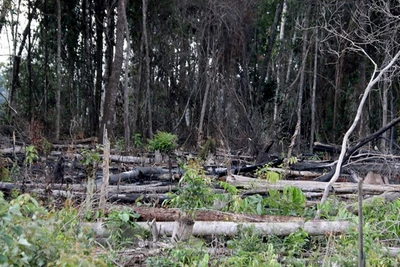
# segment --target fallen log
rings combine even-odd
[[[158,193],[176,191],[178,186],[174,185],[166,185],[162,182],[156,181],[155,183],[140,185],[109,185],[109,192],[112,193]],[[12,183],[0,182],[0,191],[9,191],[13,189],[19,189],[23,188],[29,190],[37,189],[56,190],[82,191],[86,190],[86,184],[61,184],[51,183],[47,184],[41,183],[30,183],[20,184]],[[97,187],[94,189],[97,191],[101,188]]]
[[[300,189],[304,192],[323,192],[327,183],[325,182],[308,181],[296,180],[280,180],[275,183],[270,182],[266,180],[256,179],[248,177],[237,175],[233,175],[227,178],[227,182],[232,185],[240,188],[251,189],[274,189],[283,190],[285,186],[294,186]],[[380,185],[364,184],[363,189],[364,193],[369,194],[380,194],[384,192],[389,190],[396,191],[400,191],[400,185]],[[337,194],[350,193],[356,193],[358,189],[358,185],[354,183],[342,182],[344,183],[334,183],[331,189],[332,192]]]
[[[367,198],[363,200],[363,202],[362,206],[369,206],[375,202],[373,201],[377,201],[381,200],[384,202],[392,202],[400,198],[400,191],[395,191],[389,190],[379,195],[375,195]],[[357,215],[358,213],[358,203],[352,203],[348,205],[347,204],[346,209],[349,211]],[[363,185],[363,193],[364,191],[364,186],[366,185]]]
[[[239,232],[243,228],[253,227],[256,234],[264,236],[272,235],[281,236],[287,236],[301,229],[310,235],[325,235],[347,233],[354,230],[355,224],[347,221],[332,221],[314,220],[305,222],[304,220],[302,221],[288,222],[275,222],[253,223],[247,223],[212,221],[196,221],[193,228],[193,236],[233,236]],[[172,221],[170,222],[157,222],[157,228],[160,235],[172,236],[175,223],[176,222]],[[82,226],[91,228],[96,233],[97,237],[107,237],[107,230],[100,221],[96,223],[82,223]],[[147,230],[151,230],[151,224],[147,222],[135,222],[138,226]]]
[[[110,184],[114,185],[120,183],[120,182],[129,183],[135,182],[139,180],[152,180],[154,179],[169,180],[171,179],[169,170],[167,169],[155,167],[137,167],[130,171],[124,172],[117,174],[110,174]],[[182,175],[179,169],[171,169],[172,175],[172,179],[179,179]]]
[[[299,217],[289,216],[263,215],[259,215],[241,214],[211,210],[201,210],[201,209],[196,212],[195,217],[195,221],[222,221],[245,222],[286,222],[303,221],[303,219]],[[181,209],[171,208],[158,208],[136,207],[132,207],[131,210],[141,215],[140,216],[139,221],[152,221],[154,218],[157,222],[164,221],[174,221],[178,220],[183,212]]]

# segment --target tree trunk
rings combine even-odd
[[[271,24],[270,33],[267,41],[265,55],[263,59],[258,89],[262,90],[263,85],[267,76],[269,63],[272,53],[273,47],[275,43],[277,33],[278,29],[279,21],[280,20],[283,8],[283,1],[279,1],[276,7],[274,19],[272,26]]]
[[[103,171],[103,177],[101,187],[100,197],[99,204],[99,210],[100,208],[102,214],[105,214],[104,213],[109,192],[109,180],[110,176],[109,171],[110,164],[109,166],[110,152],[110,143],[108,138],[107,131],[105,128],[103,133],[104,137],[103,143],[104,147],[103,160],[103,167],[102,165]]]
[[[314,62],[313,81],[313,85],[311,95],[311,117],[310,138],[310,145],[309,149],[312,154],[314,142],[314,137],[316,129],[315,123],[316,119],[316,95],[317,87],[318,67],[318,45],[319,41],[318,34],[318,27],[315,27],[314,34],[315,41],[314,48]]]
[[[127,20],[125,16],[125,23],[124,21],[125,26],[127,43],[126,52],[126,56],[124,65],[124,84],[123,88],[124,100],[124,133],[125,145],[126,147],[130,147],[131,140],[130,122],[129,101],[129,92],[130,94],[129,85],[129,72],[130,52],[131,48],[130,39],[130,33]]]
[[[150,66],[149,47],[147,31],[147,7],[148,1],[146,0],[142,0],[142,4],[144,6],[142,7],[143,13],[143,35],[144,41],[146,69],[145,70],[146,76],[145,74],[146,92],[146,99],[148,114],[148,127],[149,132],[148,133],[151,138],[153,136],[152,109],[151,99],[150,82]]]
[[[103,80],[103,38],[104,28],[103,24],[105,15],[104,8],[105,0],[98,0],[94,2],[95,6],[94,9],[95,14],[96,38],[95,43],[96,41],[95,63],[96,75],[95,82],[94,105],[94,113],[97,115],[101,113],[100,109],[101,105],[101,99]],[[94,116],[92,121],[91,130],[91,135],[95,135],[99,129],[99,116]]]
[[[59,140],[60,136],[60,122],[61,108],[60,104],[61,92],[61,7],[60,0],[57,0],[57,54],[56,71],[57,79],[56,100],[56,123],[55,136],[56,140]]]
[[[283,64],[278,64],[277,69],[277,86],[274,99],[274,108],[273,119],[274,123],[276,123],[278,114],[278,107],[280,95],[283,87],[285,86],[283,76],[282,74]],[[284,34],[286,21],[287,7],[287,0],[284,0],[282,13],[280,27],[280,31],[279,40],[280,44],[279,55],[280,55],[279,60],[282,60],[284,43],[283,45],[284,39]],[[276,133],[278,131],[275,131],[275,135]]]
[[[287,157],[289,160],[292,155],[292,152],[298,153],[299,144],[298,140],[301,141],[301,133],[302,113],[302,109],[303,99],[305,72],[308,53],[308,39],[307,41],[308,36],[309,14],[311,10],[311,5],[309,5],[307,13],[305,14],[302,38],[303,42],[302,51],[302,64],[300,72],[300,79],[298,91],[297,115],[297,121],[294,134],[293,134]]]
[[[104,102],[102,123],[101,124],[102,129],[99,129],[100,133],[99,140],[103,140],[103,131],[104,127],[106,128],[108,133],[112,136],[113,130],[114,122],[113,118],[116,98],[117,94],[120,75],[122,67],[123,59],[124,32],[125,28],[126,12],[126,0],[118,0],[118,5],[117,9],[118,15],[116,29],[116,41],[115,54],[112,66],[112,70],[110,78],[106,89]]]
[[[31,24],[32,20],[36,14],[36,9],[34,6],[33,9],[28,15],[28,21],[22,35],[22,39],[21,43],[19,47],[18,54],[16,52],[17,41],[17,37],[15,35],[14,43],[12,74],[11,89],[9,97],[9,102],[11,107],[13,106],[14,102],[15,95],[17,92],[17,90],[20,85],[19,76],[21,59],[22,53],[25,47],[26,41],[29,33],[31,29]],[[16,27],[15,32],[17,32],[17,28]]]

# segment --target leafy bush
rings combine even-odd
[[[114,244],[118,246],[122,246],[128,244],[130,244],[134,233],[138,228],[137,224],[135,223],[137,218],[141,215],[129,210],[115,210],[110,212],[105,220],[105,224],[110,234],[110,239]]]
[[[176,148],[177,144],[177,137],[176,135],[161,131],[157,131],[157,132],[153,137],[148,143],[148,147],[150,151],[154,151],[158,150],[162,153],[169,153],[174,149]]]
[[[194,216],[197,209],[204,208],[209,208],[213,205],[215,198],[215,194],[210,186],[211,182],[210,178],[206,177],[203,170],[199,164],[193,161],[183,168],[185,168],[185,172],[179,183],[180,186],[178,191],[173,193],[167,193],[169,199],[162,204],[171,207],[181,208],[184,211],[190,215]]]
[[[93,241],[90,237],[90,233],[80,228],[75,210],[65,209],[59,212],[50,212],[39,205],[37,201],[28,194],[24,194],[9,202],[5,200],[2,193],[0,191],[0,246],[2,249],[0,256],[0,266],[7,266],[105,266],[104,262],[94,257]]]

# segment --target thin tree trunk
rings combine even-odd
[[[302,51],[302,66],[300,72],[300,79],[298,92],[297,115],[297,121],[294,134],[293,134],[289,148],[287,157],[289,160],[292,155],[293,149],[297,154],[299,146],[297,140],[301,138],[301,134],[302,112],[302,107],[304,87],[304,81],[306,64],[308,52],[308,40],[307,42],[308,34],[308,30],[307,30],[309,23],[309,14],[311,9],[311,5],[309,5],[308,10],[305,16],[302,38],[303,42]]]
[[[334,130],[332,131],[333,137],[333,142],[335,145],[336,141],[337,133],[335,129],[337,129],[337,125],[338,107],[338,103],[340,95],[340,91],[342,90],[342,70],[345,56],[344,53],[339,56],[336,66],[335,85],[334,96],[334,100],[333,121],[333,128]]]
[[[319,41],[318,36],[318,27],[316,27],[314,31],[315,38],[314,51],[314,62],[313,81],[313,85],[311,95],[311,117],[310,142],[310,146],[309,148],[312,153],[313,148],[314,138],[316,128],[315,124],[316,118],[315,120],[316,114],[316,97],[317,85],[318,65],[318,45]]]
[[[104,127],[106,128],[108,133],[111,134],[113,129],[114,122],[113,118],[114,114],[115,102],[117,94],[120,75],[122,67],[123,59],[124,34],[125,30],[126,10],[126,0],[118,0],[118,5],[117,9],[118,15],[116,29],[116,41],[115,54],[114,59],[112,65],[112,70],[110,78],[106,90],[104,102],[104,110],[103,115],[100,132],[99,140],[103,140],[103,131]]]
[[[129,102],[129,72],[130,52],[131,48],[130,39],[130,34],[129,30],[128,23],[125,16],[125,21],[126,39],[127,41],[126,54],[124,66],[124,84],[123,88],[124,98],[124,133],[125,145],[129,148],[131,139],[130,141],[131,136],[130,129],[130,123]]]
[[[96,47],[95,62],[96,76],[95,80],[94,107],[94,114],[101,114],[101,99],[103,80],[103,37],[104,28],[103,24],[105,15],[104,9],[104,5],[105,1],[103,0],[98,0],[94,2],[95,6],[95,15],[96,21],[95,19],[96,31]],[[92,134],[96,134],[99,129],[99,116],[93,118],[92,130]]]
[[[103,177],[101,186],[101,190],[99,204],[99,210],[100,208],[102,214],[104,214],[106,203],[108,198],[109,188],[109,180],[110,176],[109,172],[110,150],[110,144],[107,133],[107,129],[104,129],[103,138],[104,136],[103,143],[104,147],[103,160]]]
[[[56,100],[56,123],[55,136],[56,140],[59,140],[60,134],[60,120],[61,108],[60,104],[61,92],[61,7],[60,0],[57,0],[57,61],[56,65],[57,79]]]
[[[278,107],[280,95],[281,92],[283,87],[285,86],[283,77],[282,76],[282,72],[283,64],[279,64],[277,67],[277,86],[274,99],[274,106],[273,121],[275,122],[277,121],[278,111]],[[283,48],[284,34],[286,21],[287,7],[287,0],[284,0],[282,13],[280,27],[280,31],[279,40],[280,44],[279,55],[280,55],[279,59],[282,60],[283,52]]]
[[[201,109],[199,125],[198,129],[198,133],[197,144],[200,145],[204,138],[204,131],[203,129],[204,119],[208,102],[208,98],[211,85],[211,80],[214,72],[212,71],[213,67],[210,68],[208,63],[205,66],[205,75],[204,75],[206,79],[206,86],[205,90]],[[210,40],[208,40],[207,44],[207,48],[206,55],[208,55],[210,51],[210,46],[209,44]],[[213,55],[212,61],[214,66],[214,60],[216,60],[215,55],[214,57]],[[212,50],[213,54],[214,55],[214,49],[213,51]]]
[[[384,75],[383,81],[382,96],[382,127],[387,124],[388,120],[388,94],[390,86],[391,86],[388,75],[386,72]],[[388,151],[386,143],[387,137],[387,132],[382,133],[382,138],[380,144],[380,148],[381,152],[385,153],[389,152]]]
[[[274,19],[273,24],[271,25],[269,37],[267,41],[266,51],[263,60],[258,88],[260,91],[266,79],[268,73],[268,69],[269,63],[272,53],[273,47],[275,43],[278,28],[279,20],[280,20],[283,8],[283,1],[279,1],[276,7]]]
[[[16,47],[17,39],[15,36],[14,42],[13,63],[12,79],[11,88],[9,99],[10,106],[12,107],[14,103],[14,100],[17,89],[20,85],[19,80],[20,65],[22,53],[25,47],[26,41],[29,33],[31,29],[31,24],[32,20],[36,13],[36,9],[34,6],[32,12],[28,14],[28,22],[24,30],[22,35],[22,39],[21,43],[19,47],[18,54],[16,54]]]
[[[148,4],[147,0],[142,0],[143,8],[142,6],[143,14],[143,34],[145,49],[145,56],[146,68],[145,72],[146,74],[145,78],[146,86],[146,100],[148,113],[148,117],[149,137],[153,136],[152,115],[151,95],[150,86],[150,66],[149,47],[147,31],[147,4]]]

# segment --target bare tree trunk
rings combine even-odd
[[[282,72],[283,64],[279,64],[277,67],[277,86],[274,99],[274,106],[273,121],[275,122],[277,121],[278,111],[278,107],[280,95],[281,92],[283,87],[285,86],[283,77],[282,76]],[[280,27],[280,32],[279,39],[281,47],[280,47],[279,52],[280,58],[278,59],[282,60],[283,49],[283,45],[285,28],[286,21],[287,7],[287,0],[284,0],[282,13]]]
[[[388,120],[388,94],[391,83],[389,79],[389,75],[386,73],[382,76],[384,76],[383,81],[382,96],[382,127],[387,124]],[[387,141],[387,132],[382,133],[382,138],[380,142],[380,148],[381,152],[386,153],[388,152]]]
[[[125,67],[123,92],[124,94],[124,133],[125,145],[129,148],[131,139],[130,141],[131,136],[130,129],[130,123],[129,102],[129,73],[130,51],[131,47],[130,40],[130,34],[129,30],[128,23],[125,16],[125,25],[126,35],[127,45],[126,50]]]
[[[293,149],[297,154],[299,145],[298,144],[297,139],[301,139],[300,135],[301,135],[302,111],[302,107],[304,87],[305,71],[308,52],[308,39],[307,41],[308,36],[309,14],[311,10],[311,5],[309,5],[307,12],[304,19],[304,24],[302,38],[303,42],[302,51],[302,64],[300,72],[301,72],[300,77],[298,96],[297,111],[297,121],[294,134],[293,134],[289,148],[287,157],[289,160],[292,155]]]
[[[94,2],[95,7],[94,8],[95,15],[96,39],[95,65],[96,73],[95,81],[94,104],[94,114],[101,114],[101,98],[103,82],[103,48],[104,44],[103,43],[104,23],[105,11],[104,12],[105,4],[105,0],[98,0]],[[99,115],[97,118],[93,117],[92,128],[92,134],[96,134],[99,129]]]
[[[61,7],[60,0],[57,0],[57,61],[56,65],[57,79],[56,100],[56,123],[55,136],[56,140],[59,140],[60,136],[60,117],[61,109],[60,105],[61,91]]]
[[[332,131],[333,137],[333,143],[336,144],[336,138],[337,133],[335,129],[337,129],[337,125],[338,107],[338,103],[340,95],[340,91],[342,90],[342,70],[345,56],[344,53],[340,55],[339,56],[336,66],[335,82],[334,99],[333,121],[333,128],[334,130]]]
[[[107,130],[107,133],[112,133],[114,121],[113,118],[116,98],[118,89],[118,85],[123,61],[123,52],[124,38],[126,14],[126,0],[118,0],[118,5],[117,9],[118,15],[116,29],[116,41],[115,54],[114,59],[112,65],[112,70],[110,78],[106,89],[104,103],[102,123],[101,123],[99,131],[100,133],[99,140],[103,140],[103,134],[104,126]]]
[[[314,33],[315,37],[314,52],[314,62],[313,81],[313,85],[311,95],[311,117],[310,138],[310,146],[309,148],[312,153],[313,148],[314,138],[316,128],[315,124],[316,118],[315,120],[316,114],[316,97],[317,85],[318,65],[318,47],[319,41],[318,34],[318,27],[315,27]]]
[[[268,67],[274,45],[275,43],[277,32],[279,21],[280,20],[283,8],[283,2],[279,1],[276,7],[274,19],[272,26],[271,24],[270,33],[267,42],[266,50],[262,65],[259,83],[258,89],[261,90],[262,86],[266,79],[268,72]]]
[[[143,8],[142,6],[143,14],[143,34],[145,49],[145,53],[146,71],[145,69],[146,74],[145,78],[146,86],[146,100],[148,112],[148,120],[149,134],[150,138],[153,134],[152,117],[151,92],[150,89],[150,66],[149,47],[147,31],[147,7],[148,1],[146,0],[142,0],[142,2]]]
[[[103,143],[104,147],[103,160],[103,177],[101,187],[101,191],[99,203],[99,210],[100,208],[102,214],[104,214],[106,202],[108,198],[109,186],[109,177],[110,179],[109,170],[110,149],[110,143],[107,134],[107,129],[104,129],[103,138],[104,136]]]

